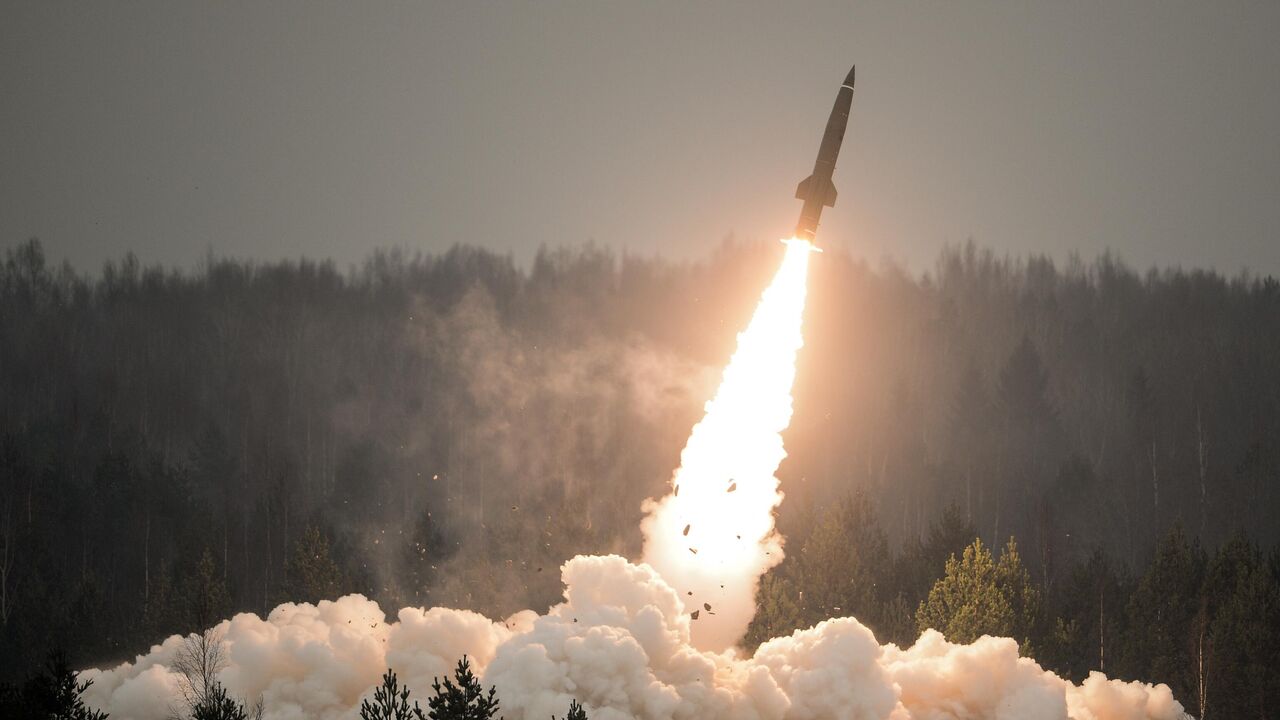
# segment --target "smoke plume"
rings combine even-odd
[[[356,595],[317,604],[281,604],[265,619],[246,613],[220,623],[228,664],[220,678],[230,691],[252,701],[263,699],[265,720],[350,719],[388,665],[420,696],[465,653],[496,688],[507,720],[540,720],[565,711],[572,697],[582,702],[593,720],[644,718],[931,720],[945,718],[989,718],[997,720],[1174,720],[1185,716],[1166,686],[1113,681],[1095,673],[1077,687],[1020,656],[1012,639],[985,637],[970,645],[953,645],[929,630],[909,649],[880,645],[870,631],[853,618],[833,619],[762,644],[752,656],[700,650],[693,645],[690,618],[680,594],[647,565],[636,565],[616,556],[580,556],[563,565],[564,600],[540,617],[526,610],[498,623],[464,610],[403,608],[390,623],[376,603]],[[119,719],[164,720],[174,700],[178,679],[169,667],[184,639],[173,636],[133,662],[108,670],[89,670],[89,703]]]

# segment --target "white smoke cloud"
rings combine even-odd
[[[280,605],[265,619],[245,613],[219,624],[229,662],[219,677],[232,693],[253,700],[263,698],[267,720],[356,718],[360,699],[370,693],[389,665],[423,702],[434,676],[444,676],[465,652],[487,684],[495,684],[507,720],[541,720],[564,713],[572,697],[584,703],[592,720],[665,719],[803,720],[808,719],[941,720],[945,718],[989,718],[995,720],[1173,720],[1186,717],[1166,686],[1112,681],[1095,672],[1079,687],[1055,676],[1019,654],[1013,640],[985,637],[970,645],[955,645],[929,630],[909,649],[880,645],[870,631],[853,618],[835,619],[762,644],[753,656],[697,650],[691,642],[691,619],[679,594],[651,569],[616,556],[579,556],[562,566],[566,600],[541,617],[527,610],[499,623],[463,610],[404,608],[391,623],[374,602],[355,594],[329,603]],[[183,640],[175,635],[131,663],[82,675],[94,681],[87,694],[89,704],[121,720],[164,720],[176,700],[177,677],[168,668]]]

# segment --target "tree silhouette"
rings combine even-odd
[[[214,683],[210,691],[201,702],[193,708],[191,720],[248,720],[248,716],[242,704],[229,697],[224,687],[219,683]]]
[[[374,691],[372,702],[367,698],[361,701],[360,720],[422,720],[424,717],[416,702],[411,708],[409,702],[410,691],[409,687],[399,688],[396,673],[389,668],[382,676],[383,683]]]
[[[438,678],[433,681],[433,688],[435,695],[428,700],[429,711],[428,716],[433,720],[488,720],[497,714],[500,702],[495,698],[496,688],[490,687],[486,695],[481,684],[471,671],[468,657],[464,655],[456,667],[454,674],[456,685],[447,677],[442,681]]]
[[[185,595],[186,614],[192,627],[197,630],[202,631],[210,627],[225,617],[232,604],[226,582],[221,573],[210,548],[206,546],[186,580]]]
[[[317,525],[308,525],[295,543],[288,569],[290,576],[290,600],[313,602],[336,599],[341,592],[343,584],[341,571],[332,558],[329,540]]]
[[[107,713],[88,709],[82,697],[93,681],[77,682],[78,673],[72,670],[63,651],[54,651],[46,662],[41,671],[27,682],[21,692],[7,703],[17,706],[7,708],[0,705],[0,711],[6,712],[5,717],[28,717],[37,720],[107,720]]]
[[[588,720],[588,717],[583,706],[576,701],[576,699],[571,699],[569,710],[564,720]],[[557,720],[553,715],[552,720]]]

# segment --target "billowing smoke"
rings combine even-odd
[[[691,620],[682,597],[649,566],[632,564],[617,556],[579,556],[562,566],[565,600],[541,617],[527,611],[497,623],[465,610],[405,608],[390,623],[375,603],[355,594],[330,603],[280,605],[265,619],[245,613],[219,624],[228,664],[220,677],[229,690],[250,700],[263,699],[266,720],[349,719],[389,665],[411,689],[429,691],[433,676],[443,676],[464,652],[497,689],[507,720],[539,720],[564,713],[572,697],[582,702],[594,720],[622,720],[631,718],[774,719],[845,718],[895,720],[959,718],[1006,720],[1181,719],[1183,711],[1166,686],[1114,681],[1095,673],[1078,687],[1040,668],[1033,660],[1020,657],[1014,640],[985,637],[970,645],[953,645],[931,630],[909,649],[879,645],[870,631],[853,618],[833,619],[761,645],[751,657],[697,649],[692,643]],[[184,641],[175,635],[134,662],[107,671],[87,670],[89,703],[120,719],[163,720],[173,705],[179,678],[168,668]]]
[[[735,648],[752,617],[758,578],[782,558],[782,541],[774,529],[772,513],[782,498],[774,472],[785,455],[780,434],[789,422],[810,247],[794,241],[725,371],[721,386],[687,443],[669,495],[646,505],[644,565],[616,556],[577,556],[562,567],[565,600],[541,616],[525,610],[498,624],[466,610],[403,608],[391,623],[376,603],[356,594],[317,604],[281,604],[265,620],[253,614],[240,614],[213,629],[226,660],[217,677],[233,693],[263,707],[265,720],[350,719],[389,666],[408,687],[424,692],[465,653],[498,693],[506,719],[539,720],[564,713],[572,698],[581,702],[594,720],[660,719],[915,720],[978,718],[997,720],[1174,720],[1185,716],[1167,686],[1113,681],[1095,673],[1077,687],[1020,656],[1012,639],[984,637],[970,645],[953,645],[934,631],[926,631],[910,649],[883,645],[854,618],[833,619],[761,644],[749,658]],[[184,651],[185,639],[175,635],[136,660],[105,671],[87,670],[89,704],[121,719],[161,720],[171,715],[182,689],[182,676],[172,669]]]

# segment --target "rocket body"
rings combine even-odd
[[[829,207],[835,204],[837,193],[832,180],[836,162],[846,129],[853,96],[855,69],[851,69],[839,90],[824,132],[812,174],[798,185],[795,197],[803,201],[800,217],[794,233],[795,238],[813,243],[823,207]]]

